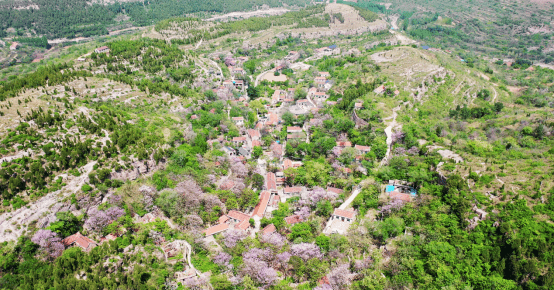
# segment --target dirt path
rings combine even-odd
[[[391,22],[392,29],[397,30],[400,28],[397,25],[397,21],[399,17],[398,15],[391,15],[393,16],[389,16],[390,24]]]
[[[201,39],[197,44],[195,47],[196,50],[200,47],[203,41],[203,39]]]
[[[400,124],[396,122],[397,112],[397,111],[401,109],[401,107],[399,106],[395,108],[394,107],[392,116],[388,117],[387,119],[393,118],[392,119],[392,120],[386,128],[385,133],[387,137],[386,141],[387,145],[387,151],[385,157],[381,162],[379,166],[380,167],[381,167],[386,164],[387,164],[390,157],[391,149],[393,140],[392,139],[392,129],[399,126]]]
[[[495,88],[494,87],[492,88],[494,92],[494,96],[491,102],[493,105],[496,99],[498,94]]]
[[[214,61],[210,59],[204,58],[203,59],[209,62],[218,69],[218,70],[220,74],[221,84],[222,82],[222,81],[224,77],[223,78],[223,73],[221,67]]]

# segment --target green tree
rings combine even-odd
[[[325,251],[329,251],[330,241],[331,239],[327,236],[323,234],[320,234],[316,239],[316,245],[318,246]]]
[[[82,224],[80,220],[70,212],[59,212],[55,214],[58,220],[58,221],[51,223],[48,228],[54,232],[58,233],[61,238],[63,238],[73,234],[82,230]]]

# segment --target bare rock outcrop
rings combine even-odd
[[[136,180],[139,176],[148,174],[161,168],[165,165],[165,162],[160,161],[157,165],[156,161],[151,159],[146,161],[136,161],[131,164],[132,169],[113,172],[109,175],[111,179],[116,179],[124,181],[131,180]]]

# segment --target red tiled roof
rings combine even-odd
[[[371,147],[367,146],[357,145],[355,145],[355,149],[362,151],[370,151]]]
[[[228,229],[229,228],[229,224],[223,223],[211,227],[205,230],[204,231],[205,235],[208,236],[224,231]]]
[[[358,108],[362,108],[363,107],[363,103],[355,103],[355,107]]]
[[[272,144],[271,149],[271,150],[275,151],[275,155],[276,153],[279,157],[283,155],[283,149],[281,144],[275,142],[275,143]]]
[[[258,140],[253,140],[252,143],[253,148],[255,146],[260,146],[261,148],[262,143]]]
[[[243,121],[244,119],[244,117],[232,117],[232,120],[235,121]]]
[[[332,187],[327,187],[326,191],[327,190],[329,192],[331,192],[337,194],[341,194],[343,191],[344,190]]]
[[[276,178],[274,173],[270,172],[268,172],[267,175],[267,179],[266,188],[269,189],[267,190],[276,189]]]
[[[396,191],[392,191],[389,196],[393,199],[397,199],[408,202],[411,201],[411,196],[410,194],[402,193]]]
[[[90,245],[94,246],[98,244],[94,241],[85,236],[84,236],[78,232],[74,234],[63,239],[62,242],[66,247],[71,245],[75,243],[75,244],[84,249],[88,249]]]
[[[256,215],[260,217],[263,217],[265,213],[267,206],[271,196],[271,193],[268,191],[262,191],[258,205],[256,206],[252,215],[252,216]]]
[[[109,49],[109,47],[105,46],[103,46],[96,49],[99,51],[103,51],[101,50]]]
[[[246,219],[235,225],[235,229],[242,230],[244,231],[245,230],[249,228],[250,226],[249,219]]]
[[[273,113],[274,112],[269,112],[269,119],[266,123],[268,124],[266,125],[277,125],[279,119],[277,114]]]
[[[293,167],[292,161],[291,160],[287,158],[287,160],[286,158],[283,162],[283,167],[285,171],[287,169]]]
[[[285,218],[285,222],[290,225],[298,223],[303,221],[302,220],[301,216],[297,215],[293,215]]]
[[[269,205],[275,207],[277,207],[280,202],[280,196],[276,194],[277,195],[273,195],[270,201]]]
[[[302,131],[302,128],[301,128],[297,126],[290,126],[292,127],[287,127],[287,132],[291,132]]]
[[[353,211],[343,210],[336,208],[334,211],[333,215],[334,215],[347,218],[352,219],[355,217],[355,213]]]
[[[248,220],[249,220],[250,216],[241,212],[234,210],[232,210],[228,212],[227,216],[233,219],[241,221]]]
[[[198,119],[198,116],[196,115],[192,115],[191,118],[193,120]]]
[[[351,147],[352,145],[353,144],[349,141],[337,141],[336,144],[337,146],[344,147]]]
[[[224,223],[229,220],[229,217],[227,215],[223,215],[219,218],[218,223],[220,224]]]
[[[276,226],[275,228],[274,224],[270,224],[266,226],[262,231],[262,233],[263,235],[272,233],[276,231]]]
[[[248,135],[252,138],[256,137],[260,137],[260,132],[256,130],[252,129],[248,129],[247,131]]]
[[[288,187],[284,189],[284,193],[292,193],[301,192],[302,190],[302,188],[300,187]]]
[[[233,140],[233,142],[242,142],[246,141],[246,137],[234,137]]]

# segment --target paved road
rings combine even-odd
[[[361,188],[357,187],[359,188],[354,189],[354,190],[350,196],[344,203],[339,206],[339,209],[344,210],[350,206],[350,205],[357,196],[361,191]]]

